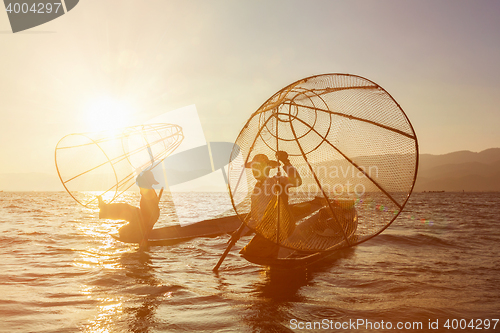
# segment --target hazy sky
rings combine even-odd
[[[208,141],[234,141],[246,120],[266,99],[286,85],[304,77],[324,73],[350,73],[365,77],[384,87],[403,108],[414,125],[422,153],[440,154],[458,150],[479,151],[500,145],[500,1],[421,1],[290,1],[249,1],[82,0],[72,11],[56,20],[21,33],[12,34],[6,12],[0,12],[0,172],[54,172],[54,148],[60,138],[69,133],[91,131],[106,126],[117,113],[118,108],[123,108],[115,125],[136,124],[161,113],[195,103]]]

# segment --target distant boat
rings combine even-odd
[[[439,190],[441,191],[423,191],[423,193],[442,193],[446,192],[443,190]]]

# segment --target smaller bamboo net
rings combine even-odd
[[[230,193],[234,208],[248,226],[263,237],[284,247],[302,251],[326,251],[358,244],[380,233],[393,222],[406,204],[415,183],[418,161],[418,142],[411,124],[400,106],[383,88],[371,81],[358,76],[345,74],[324,74],[300,80],[280,90],[270,98],[250,117],[236,140],[228,172]],[[271,160],[277,160],[277,151],[284,151],[302,179],[301,185],[287,188],[285,195],[274,192],[262,195],[256,195],[257,182],[251,168],[245,167],[258,154],[264,154]],[[277,184],[287,177],[286,167],[272,169],[269,177],[275,179]]]
[[[124,128],[119,130],[91,133],[81,133],[65,135],[58,143],[55,150],[55,162],[58,175],[65,189],[76,201],[84,206],[88,206],[97,203],[96,196],[101,195],[107,202],[111,202],[128,190],[134,185],[136,176],[145,169],[153,169],[159,164],[180,145],[184,137],[180,126],[169,124],[150,124]]]

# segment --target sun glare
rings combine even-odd
[[[132,115],[134,110],[131,104],[127,102],[109,97],[100,97],[89,102],[85,109],[85,117],[90,132],[109,130],[114,130],[131,125]]]

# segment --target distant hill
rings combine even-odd
[[[423,154],[420,155],[420,168],[428,169],[433,168],[437,166],[449,164],[460,164],[470,162],[477,162],[481,163],[488,164],[500,161],[500,148],[491,148],[477,153],[469,151],[459,151],[441,155]]]
[[[441,155],[421,154],[419,160],[419,171],[414,191],[500,191],[500,148],[492,148],[477,153],[468,151],[459,151]],[[7,191],[62,191],[64,189],[54,171],[54,174],[34,173],[20,173],[0,174],[0,190]]]
[[[466,151],[460,151],[442,155],[420,154],[419,171],[414,191],[500,191],[500,148],[492,148],[477,153]]]

